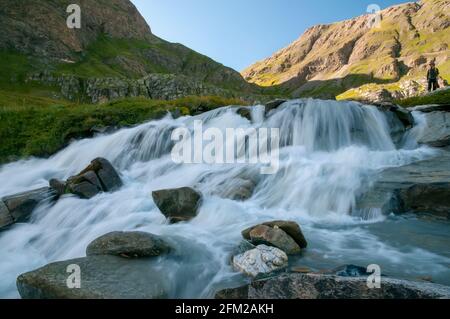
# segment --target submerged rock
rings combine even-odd
[[[113,256],[89,256],[89,257],[53,263],[31,272],[20,275],[17,279],[17,288],[22,298],[27,299],[161,299],[169,297],[170,282],[166,271],[151,266],[146,259],[135,259],[131,260]],[[68,266],[80,267],[80,288],[69,288],[68,283],[72,283],[71,276],[74,269]]]
[[[270,273],[287,267],[288,263],[288,257],[285,252],[277,248],[264,245],[260,245],[255,248],[233,258],[233,265],[235,269],[253,277],[257,277],[258,275]]]
[[[89,244],[86,251],[87,256],[100,255],[110,255],[131,258],[140,258],[160,256],[161,255],[167,253],[171,250],[170,246],[160,237],[149,233],[141,232],[112,232],[98,238]]]
[[[298,223],[291,221],[271,221],[262,224],[251,227],[247,229],[242,232],[242,236],[247,240],[251,240],[250,234],[253,229],[261,225],[267,226],[273,228],[277,227],[282,230],[292,238],[301,249],[307,248],[307,242],[304,236]]]
[[[297,243],[285,232],[281,229],[276,226],[274,228],[264,225],[259,225],[251,230],[249,234],[251,242],[255,245],[260,245],[262,244],[275,247],[280,249],[289,255],[293,255],[301,253],[301,249]]]
[[[233,289],[222,290],[216,294],[216,299],[433,299],[450,298],[450,287],[427,283],[406,281],[384,277],[382,279],[380,289],[370,289],[367,284],[367,277],[342,277],[330,275],[318,274],[312,274],[290,273],[267,279],[255,281],[248,285]]]
[[[47,187],[42,188],[17,194],[5,197],[0,200],[0,230],[17,222],[26,222],[36,207],[41,203],[45,201],[51,201],[56,198],[56,193],[51,189]]]
[[[188,221],[196,217],[198,213],[198,209],[201,203],[202,195],[193,189],[188,187],[182,187],[184,188],[153,191],[152,196],[154,201],[164,216],[169,219],[171,223],[175,223],[179,222]]]
[[[225,183],[216,188],[212,193],[223,198],[239,201],[245,201],[251,198],[253,194],[256,187],[256,183],[250,179],[240,178],[236,178],[230,183]]]

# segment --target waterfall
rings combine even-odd
[[[311,244],[311,254],[315,254],[318,267],[328,258],[360,260],[376,255],[387,262],[398,260],[405,264],[413,262],[435,263],[440,256],[421,251],[405,251],[397,247],[384,244],[364,226],[382,222],[384,217],[379,214],[364,216],[355,213],[355,201],[360,191],[372,181],[380,169],[392,166],[400,166],[435,155],[431,148],[420,147],[409,140],[403,143],[406,147],[397,147],[390,135],[391,128],[386,114],[374,107],[357,103],[303,99],[289,101],[266,115],[262,106],[252,107],[252,122],[239,115],[236,107],[225,107],[197,116],[174,119],[170,116],[110,134],[74,142],[65,149],[48,159],[27,159],[0,167],[0,197],[48,185],[51,178],[66,179],[84,169],[93,158],[102,157],[107,159],[119,170],[125,185],[118,192],[101,194],[89,200],[84,200],[71,196],[62,197],[55,205],[41,205],[35,210],[29,223],[16,225],[0,234],[0,297],[18,297],[14,280],[21,273],[33,270],[50,262],[85,256],[85,249],[89,242],[110,231],[140,230],[160,235],[172,241],[180,255],[178,260],[160,261],[177,282],[172,293],[173,297],[211,297],[215,290],[226,283],[243,281],[241,276],[233,271],[229,264],[229,254],[239,242],[241,230],[256,223],[274,219],[291,219],[299,222]],[[264,127],[280,128],[279,170],[273,175],[261,175],[260,170],[262,164],[175,164],[170,156],[172,148],[171,133],[179,127],[193,131],[196,119],[203,121],[203,129],[214,127],[224,132],[228,128],[256,129]],[[198,217],[188,223],[169,225],[153,203],[151,191],[184,186],[196,187],[205,195]],[[256,187],[251,198],[242,202],[224,198],[220,194],[234,189],[241,180],[251,181]],[[185,280],[195,276],[195,283]]]

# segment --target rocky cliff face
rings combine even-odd
[[[423,0],[418,2],[404,4],[388,8],[382,11],[380,24],[373,24],[373,16],[366,15],[349,20],[328,25],[320,25],[310,28],[295,42],[266,59],[251,66],[242,72],[245,79],[254,83],[265,86],[281,85],[290,89],[297,95],[306,94],[333,97],[353,88],[358,87],[366,83],[373,83],[381,87],[366,87],[371,91],[384,88],[392,92],[397,91],[401,94],[408,95],[407,90],[416,84],[423,89],[422,83],[410,83],[410,81],[423,78],[428,61],[435,60],[444,78],[450,78],[449,48],[450,38],[450,0]],[[401,85],[408,87],[403,91]]]
[[[199,91],[208,93],[212,91],[225,92],[231,90],[243,92],[250,92],[255,88],[246,82],[239,73],[216,62],[180,44],[169,43],[153,35],[150,28],[130,0],[44,0],[40,1],[26,0],[17,1],[9,0],[0,0],[0,52],[7,52],[9,61],[22,59],[28,61],[26,65],[19,63],[25,80],[40,80],[44,83],[61,87],[63,96],[68,97],[83,95],[89,100],[94,101],[143,93],[143,96],[174,98]],[[67,5],[77,3],[81,9],[81,29],[71,29],[67,27],[66,20],[69,15],[66,11]],[[170,77],[172,85],[158,91],[156,87],[149,93],[147,89],[136,89],[150,76],[164,82]],[[13,73],[14,79],[5,79],[13,81],[17,78],[17,72],[1,72],[5,67],[0,60],[0,74]],[[188,82],[185,77],[193,79]],[[103,94],[98,93],[101,88]]]
[[[221,88],[183,75],[165,74],[151,74],[139,79],[117,78],[113,77],[91,78],[82,78],[71,75],[64,75],[56,76],[50,73],[43,72],[31,76],[27,81],[36,81],[60,89],[61,97],[74,101],[86,101],[90,103],[102,103],[116,99],[130,97],[142,97],[160,100],[171,100],[189,96],[220,96],[230,98],[241,98],[247,100],[238,92]],[[251,101],[253,97],[251,95],[246,97]]]

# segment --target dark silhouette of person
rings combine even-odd
[[[433,61],[431,62],[430,63],[430,68],[429,68],[427,73],[428,87],[428,91],[431,92],[437,90],[439,87],[438,81],[439,77],[439,71],[437,67],[436,69],[435,62]]]

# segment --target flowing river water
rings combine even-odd
[[[212,297],[217,289],[242,285],[248,280],[230,267],[230,254],[241,241],[241,230],[258,223],[276,219],[293,220],[299,222],[310,246],[301,256],[289,259],[291,265],[305,266],[317,270],[328,269],[345,264],[367,265],[378,264],[384,273],[400,278],[415,279],[430,275],[436,283],[450,285],[450,236],[448,223],[419,219],[411,215],[399,216],[384,216],[378,211],[358,212],[355,208],[355,201],[361,190],[374,181],[381,169],[405,165],[437,156],[438,151],[428,147],[419,147],[414,140],[414,129],[399,143],[393,142],[390,132],[397,123],[377,108],[356,103],[314,100],[294,100],[285,103],[265,117],[263,106],[252,107],[252,122],[240,116],[233,107],[225,107],[197,116],[174,119],[170,116],[111,134],[73,142],[70,146],[48,159],[32,159],[15,162],[0,167],[0,197],[48,185],[50,178],[66,179],[84,169],[94,158],[103,157],[111,161],[122,177],[124,185],[118,192],[101,194],[87,201],[68,195],[52,206],[42,205],[36,209],[28,223],[16,225],[0,234],[0,298],[19,298],[15,283],[18,274],[36,269],[51,262],[85,256],[85,249],[92,240],[111,231],[144,231],[160,235],[172,241],[178,253],[177,258],[165,260],[160,264],[173,280],[171,296],[183,298]],[[259,170],[263,164],[175,164],[170,155],[172,147],[171,132],[180,126],[192,129],[195,120],[203,120],[203,129],[214,127],[224,131],[228,128],[280,128],[280,160],[278,173],[271,175],[262,175]],[[204,198],[198,217],[187,223],[169,225],[152,200],[151,191],[185,186],[195,187],[203,193]],[[219,197],[220,191],[237,187],[236,180],[250,179],[257,185],[251,198],[246,201],[237,201]],[[420,113],[415,115],[420,126]]]

